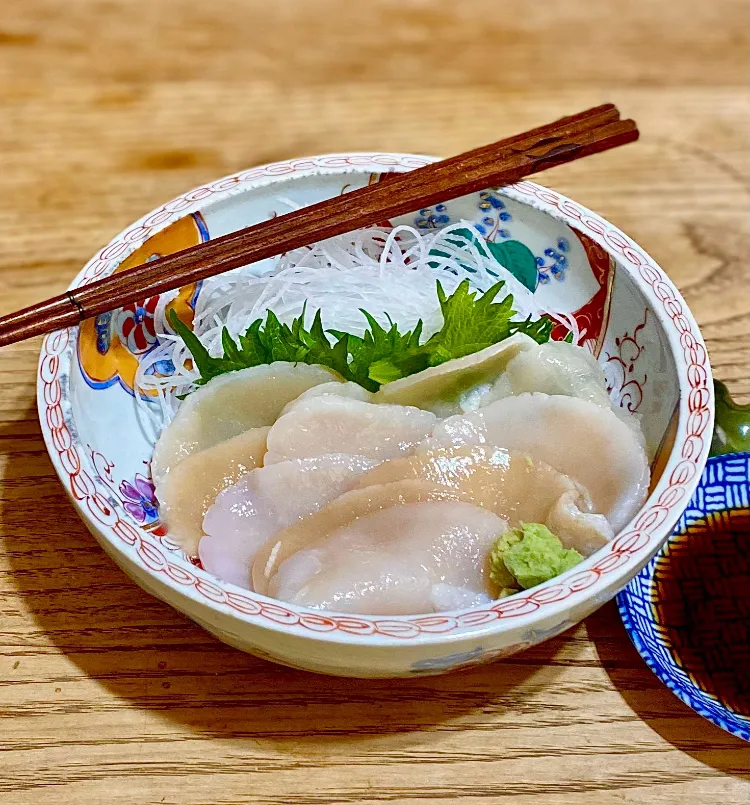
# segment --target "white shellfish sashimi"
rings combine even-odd
[[[572,396],[592,402],[604,407],[609,407],[611,403],[606,386],[606,380],[602,369],[593,354],[585,348],[566,342],[550,341],[541,345],[534,344],[532,348],[518,353],[509,361],[505,370],[481,404],[486,405],[498,399],[524,393],[538,392],[554,395]]]
[[[375,395],[376,402],[415,406],[433,412],[439,416],[444,417],[475,409],[481,405],[485,395],[490,394],[498,377],[517,356],[536,347],[535,341],[523,333],[517,333],[509,338],[479,351],[424,370],[413,375],[383,385]]]
[[[544,523],[558,536],[566,547],[575,548],[585,555],[589,555],[613,537],[613,532],[604,515],[594,513],[588,493],[572,479],[545,463],[521,453],[481,444],[459,447],[418,448],[414,455],[385,462],[362,475],[358,480],[358,488],[410,479],[457,490],[462,498],[499,515],[514,527],[526,522]]]
[[[160,477],[155,486],[160,519],[167,527],[170,539],[181,547],[190,555],[196,555],[200,539],[203,535],[202,524],[206,512],[221,492],[235,483],[243,476],[263,464],[268,427],[252,429],[188,456],[173,466],[170,472]]]
[[[376,462],[363,456],[336,454],[328,454],[310,458],[288,460],[256,469],[246,475],[237,483],[223,491],[208,510],[203,521],[204,536],[199,545],[199,556],[205,569],[222,579],[251,589],[250,571],[255,552],[279,531],[301,518],[314,512],[353,486],[361,473],[375,466]]]
[[[358,400],[362,402],[375,402],[374,398],[374,394],[358,384],[350,381],[343,382],[331,381],[314,386],[305,391],[285,406],[281,413],[282,416],[300,406],[304,402],[313,398],[328,395],[335,395],[339,397]]]
[[[269,581],[276,572],[280,564],[300,549],[307,547],[323,536],[359,518],[381,509],[414,503],[444,500],[463,500],[471,502],[469,495],[464,495],[456,488],[442,487],[420,480],[402,480],[396,482],[356,489],[346,492],[318,511],[283,530],[274,539],[267,542],[256,554],[252,569],[253,590],[264,594],[268,593]]]
[[[498,399],[528,393],[538,392],[553,395],[571,396],[591,402],[605,408],[609,408],[624,422],[629,426],[640,441],[645,444],[639,415],[614,404],[609,395],[605,376],[602,367],[588,349],[566,342],[549,341],[518,353],[509,362],[504,372],[496,381],[490,390],[480,398],[479,407],[485,407]]]
[[[320,366],[277,362],[228,373],[215,378],[188,396],[182,403],[174,419],[162,432],[156,444],[151,464],[152,477],[157,484],[177,463],[193,453],[205,449],[253,428],[270,426],[275,422],[285,405],[313,386],[334,381],[339,377],[335,372]]]
[[[264,463],[269,464],[287,459],[307,457],[335,452],[363,455],[380,461],[405,454],[432,432],[437,420],[434,414],[414,407],[391,405],[378,405],[349,397],[332,394],[325,394],[301,400],[290,407],[272,427],[267,438],[268,451]]]
[[[559,537],[565,547],[576,550],[585,557],[590,556],[615,536],[614,530],[604,515],[586,511],[581,509],[581,496],[572,492],[565,492],[554,504],[544,519],[544,523],[552,533]]]
[[[488,573],[488,553],[496,537],[507,529],[506,522],[492,513],[467,503],[451,501],[433,501],[394,506],[374,511],[322,536],[312,545],[296,553],[280,565],[270,584],[269,593],[278,599],[304,606],[333,611],[379,615],[415,614],[441,610],[453,603],[458,606],[488,603],[493,595]]]
[[[430,446],[444,445],[490,444],[525,453],[553,467],[582,485],[590,495],[595,511],[604,515],[616,533],[624,526],[647,498],[650,472],[643,444],[635,430],[623,421],[610,408],[603,408],[589,401],[567,396],[532,393],[500,399],[477,412],[450,418],[439,424],[429,442]]]

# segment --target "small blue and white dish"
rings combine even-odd
[[[698,488],[668,542],[617,598],[621,618],[634,645],[652,671],[680,699],[700,715],[735,736],[750,742],[750,452],[732,452],[750,439],[750,406],[734,405],[723,386],[717,383],[717,426],[713,449],[718,454],[710,458]]]

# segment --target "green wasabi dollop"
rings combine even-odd
[[[583,557],[576,549],[566,549],[559,538],[544,525],[536,523],[524,523],[520,528],[512,529],[500,535],[495,542],[490,552],[490,578],[501,591],[501,597],[519,589],[528,589],[544,582],[568,570],[582,561]]]

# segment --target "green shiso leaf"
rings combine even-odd
[[[211,356],[198,337],[171,311],[170,322],[189,350],[200,374],[197,384],[201,385],[222,374],[277,361],[322,365],[371,391],[376,391],[380,386],[456,358],[474,353],[519,332],[523,332],[541,344],[549,340],[553,322],[545,316],[538,320],[514,320],[513,297],[509,294],[496,301],[504,285],[501,280],[483,293],[473,290],[465,279],[449,297],[437,281],[437,295],[443,317],[442,328],[421,344],[423,322],[418,322],[413,330],[401,333],[393,322],[386,330],[369,312],[361,310],[368,326],[362,337],[336,330],[325,330],[318,310],[309,329],[305,325],[305,310],[287,326],[269,309],[265,319],[256,319],[235,342],[225,327],[221,339],[223,356]]]

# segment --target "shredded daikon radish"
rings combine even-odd
[[[324,327],[362,335],[367,325],[360,309],[366,309],[382,325],[395,322],[402,332],[414,327],[419,319],[423,319],[425,339],[443,325],[436,292],[436,279],[449,295],[467,278],[473,287],[483,292],[499,280],[506,282],[497,299],[512,293],[517,318],[539,319],[544,312],[531,292],[489,254],[484,254],[463,233],[473,228],[471,222],[461,221],[444,229],[426,232],[406,226],[364,229],[298,249],[277,258],[271,271],[259,276],[251,265],[205,280],[195,303],[194,331],[212,355],[222,355],[221,334],[225,326],[234,339],[270,309],[287,324],[306,309],[309,323],[319,309]],[[162,297],[155,313],[155,327],[160,343],[141,358],[136,377],[140,413],[146,415],[147,432],[156,434],[170,421],[179,406],[181,396],[192,390],[199,373],[193,368],[190,353],[166,319],[165,308],[172,295]]]

